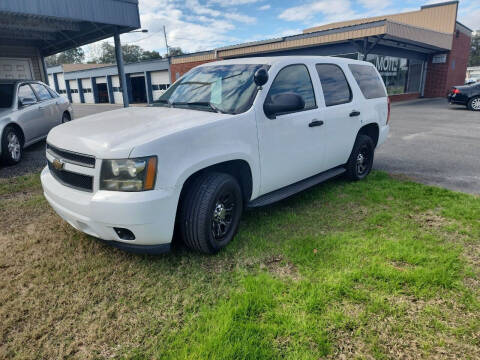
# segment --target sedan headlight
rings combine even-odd
[[[103,160],[102,164],[100,182],[100,190],[118,191],[133,192],[150,190],[154,189],[157,167],[157,157],[151,157],[128,159]]]

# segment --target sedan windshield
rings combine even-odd
[[[12,106],[13,100],[13,93],[14,85],[12,84],[0,84],[0,108],[9,108]]]
[[[234,65],[219,65],[207,66],[196,68],[190,71],[167,90],[159,99],[153,103],[157,106],[182,107],[199,110],[235,114],[241,113],[246,111],[251,107],[257,92],[257,87],[254,82],[255,71],[265,65],[255,64],[236,64]]]

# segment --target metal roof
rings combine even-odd
[[[0,41],[1,45],[32,46],[38,47],[42,55],[46,56],[113,36],[115,32],[125,33],[140,27],[138,0],[0,0]]]

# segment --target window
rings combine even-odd
[[[382,81],[373,66],[365,65],[353,64],[349,64],[349,67],[365,98],[370,99],[384,97],[386,96]]]
[[[14,85],[12,84],[0,84],[0,108],[10,108],[12,105],[13,101]]]
[[[188,108],[200,111],[218,111],[223,113],[236,114],[247,111],[252,105],[258,89],[254,81],[254,75],[257,70],[265,66],[261,64],[231,64],[227,65],[206,65],[192,69],[165,92],[154,102],[156,106],[168,106]]]
[[[350,102],[352,98],[352,95],[350,87],[342,70],[339,66],[332,64],[317,64],[316,67],[321,83],[326,106],[332,106]]]
[[[297,65],[290,65],[282,69],[277,75],[270,88],[267,98],[282,93],[294,93],[301,96],[305,102],[305,110],[316,108],[315,96],[310,76],[306,66],[299,64]]]
[[[55,98],[59,97],[58,93],[49,87],[47,87],[47,89],[52,97]],[[61,91],[60,89],[59,93]]]
[[[37,100],[36,96],[35,95],[30,86],[31,85],[26,84],[19,86],[18,95],[18,99],[23,102],[28,99],[29,101],[33,101],[36,102]]]
[[[52,98],[52,97],[49,92],[43,85],[36,83],[32,83],[31,85],[38,97],[40,101],[48,100]]]

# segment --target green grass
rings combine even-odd
[[[352,183],[341,180],[332,181],[277,204],[245,213],[238,235],[226,250],[215,256],[199,255],[178,246],[172,253],[156,257],[131,255],[109,247],[72,229],[55,215],[42,198],[37,174],[13,181],[0,180],[0,227],[7,230],[0,235],[0,358],[50,358],[54,357],[157,359],[270,359],[369,358],[382,359],[413,358],[451,358],[474,359],[480,357],[480,280],[480,198],[392,178],[385,173],[375,172],[365,181]]]

